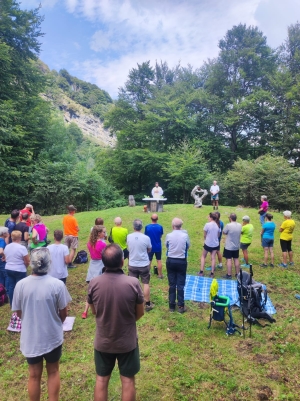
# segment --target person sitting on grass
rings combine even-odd
[[[287,253],[289,256],[289,265],[294,265],[293,258],[292,245],[293,233],[295,226],[295,222],[291,217],[292,214],[291,211],[284,211],[283,213],[285,221],[281,224],[281,226],[279,230],[281,234],[280,235],[280,243],[282,251],[282,256],[283,260],[281,264],[279,264],[279,267],[283,267],[286,268],[287,266]]]
[[[59,280],[47,274],[51,263],[49,250],[46,248],[37,248],[32,251],[30,261],[30,265],[32,269],[32,274],[17,283],[15,288],[12,309],[22,321],[22,326],[20,342],[20,347],[22,354],[26,357],[29,368],[28,392],[30,401],[36,401],[40,400],[41,394],[41,381],[43,370],[43,359],[47,360],[46,361],[48,396],[49,401],[58,401],[60,388],[59,361],[62,352],[63,334],[63,323],[67,316],[67,306],[71,299],[65,285]]]
[[[274,222],[272,221],[273,217],[273,215],[267,212],[266,217],[266,222],[263,224],[261,232],[262,242],[262,246],[264,250],[264,262],[259,266],[264,267],[264,268],[268,266],[268,253],[270,253],[271,262],[270,267],[274,267],[274,253],[273,249],[274,239],[274,233],[276,226]]]
[[[90,262],[86,278],[86,282],[89,283],[93,278],[98,276],[102,274],[102,270],[104,266],[102,260],[102,252],[106,247],[105,239],[106,235],[106,230],[104,226],[99,226],[95,225],[90,235],[89,241],[87,244],[91,259]],[[87,318],[89,305],[86,301],[85,309],[82,314],[82,318],[85,319]]]
[[[68,270],[67,266],[70,261],[69,250],[67,246],[61,243],[63,236],[63,230],[54,230],[54,244],[48,245],[48,247],[51,257],[51,264],[49,274],[53,277],[57,278],[62,281],[66,284],[68,274]]]
[[[209,213],[208,220],[210,221],[204,225],[204,243],[199,274],[200,277],[203,277],[203,273],[205,262],[206,257],[208,253],[211,253],[211,272],[210,277],[213,278],[214,274],[216,259],[216,254],[220,247],[219,241],[220,229],[219,225],[217,224],[218,216],[214,213]]]
[[[248,268],[250,267],[249,263],[248,252],[248,248],[251,244],[253,235],[253,232],[254,228],[252,224],[250,224],[250,217],[246,215],[242,219],[242,227],[240,243],[240,249],[242,250],[243,254],[244,262],[246,262],[240,266]]]

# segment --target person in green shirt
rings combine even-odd
[[[242,221],[242,227],[240,243],[240,248],[243,252],[243,256],[244,264],[241,265],[241,267],[245,267],[248,268],[250,267],[249,263],[248,252],[248,248],[251,244],[253,235],[253,232],[254,228],[252,224],[250,224],[250,217],[246,215],[246,216],[243,217]]]
[[[124,257],[124,261],[125,260],[129,258],[129,253],[127,248],[127,244],[126,242],[128,233],[128,229],[121,226],[122,224],[122,219],[119,217],[114,218],[115,227],[112,228],[111,233],[112,241],[120,246],[123,252]]]

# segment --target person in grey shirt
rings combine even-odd
[[[43,359],[45,359],[48,378],[47,384],[49,400],[58,401],[59,397],[60,384],[59,367],[59,360],[61,356],[63,339],[63,328],[62,324],[67,316],[67,306],[71,299],[64,283],[58,279],[47,274],[51,264],[50,251],[43,247],[32,250],[30,264],[32,268],[32,275],[20,280],[15,286],[12,308],[22,320],[22,326],[20,342],[21,351],[26,358],[29,365],[29,372],[28,391],[30,400],[39,400],[41,391],[41,380],[43,369]]]
[[[223,253],[223,257],[226,258],[227,266],[227,274],[221,278],[228,279],[232,279],[232,260],[233,258],[236,274],[237,275],[240,269],[239,260],[240,237],[241,235],[242,225],[236,221],[237,217],[235,213],[231,213],[229,217],[230,223],[225,226],[223,232],[226,236],[225,246]]]
[[[173,231],[166,235],[165,243],[167,248],[167,258],[166,265],[169,284],[169,311],[174,313],[176,305],[176,294],[177,292],[178,310],[179,313],[187,312],[184,303],[184,288],[186,279],[187,263],[187,252],[190,246],[190,240],[186,230],[182,230],[183,221],[177,217],[172,220],[172,225]]]
[[[154,308],[154,304],[150,300],[150,288],[149,284],[150,280],[150,263],[148,253],[151,251],[152,247],[150,238],[141,232],[143,225],[142,221],[139,219],[135,219],[133,223],[134,232],[127,236],[127,248],[129,252],[129,262],[128,266],[129,276],[139,278],[140,276],[143,286],[145,302],[145,310],[148,312]]]

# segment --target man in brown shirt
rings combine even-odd
[[[106,247],[102,254],[102,258],[105,268],[103,269],[104,273],[90,281],[87,300],[91,307],[92,312],[96,317],[96,332],[94,344],[94,354],[96,370],[96,382],[94,396],[94,401],[107,401],[108,397],[108,385],[111,373],[114,368],[116,359],[118,363],[122,385],[122,400],[134,401],[136,399],[135,382],[135,375],[140,369],[140,362],[137,335],[136,321],[142,317],[144,313],[144,297],[138,279],[124,275],[122,268],[124,262],[122,249],[116,244],[111,244]]]

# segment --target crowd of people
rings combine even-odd
[[[48,392],[50,401],[58,400],[60,387],[59,368],[63,338],[62,324],[67,316],[67,306],[71,299],[67,286],[68,269],[76,267],[73,263],[78,245],[79,225],[75,216],[76,206],[68,205],[68,213],[63,219],[63,230],[54,230],[54,241],[51,245],[47,239],[48,231],[39,215],[34,213],[32,205],[27,204],[23,211],[13,210],[10,217],[0,229],[0,281],[7,289],[11,308],[13,312],[12,320],[17,323],[21,333],[21,350],[29,365],[28,391],[30,400],[39,400],[44,358],[48,376]],[[146,312],[150,312],[155,306],[151,299],[150,286],[151,270],[160,280],[164,279],[162,260],[162,237],[165,229],[158,223],[159,217],[155,212],[144,229],[141,219],[134,219],[131,233],[123,226],[121,217],[116,217],[108,236],[103,219],[98,217],[90,231],[87,247],[90,257],[86,280],[88,286],[86,304],[81,318],[86,319],[90,310],[96,320],[96,331],[94,345],[94,354],[96,377],[94,400],[99,401],[107,400],[109,378],[117,360],[120,372],[123,400],[135,400],[135,376],[140,367],[136,322]],[[234,212],[229,215],[229,221],[226,225],[220,220],[221,216],[218,210],[218,197],[219,189],[211,188],[213,211],[208,216],[208,221],[204,226],[204,242],[198,276],[203,277],[207,254],[211,256],[211,278],[215,277],[215,269],[223,269],[222,256],[226,259],[227,273],[221,277],[228,280],[233,278],[232,269],[234,264],[236,277],[240,269],[239,249],[243,255],[243,268],[250,267],[248,249],[252,241],[254,228],[246,214],[240,225]],[[184,290],[187,271],[187,261],[190,239],[181,219],[176,217],[172,221],[172,230],[165,236],[166,256],[166,268],[169,290],[168,299],[170,313],[185,313]],[[274,234],[276,227],[268,210],[267,196],[262,196],[259,211],[261,225],[261,240],[264,251],[263,268],[268,267],[269,253],[271,260],[270,266],[274,268]],[[283,261],[278,265],[285,268],[293,263],[292,241],[295,224],[290,211],[283,211],[284,220],[279,229]],[[222,255],[220,248],[222,235],[226,236]],[[30,264],[33,273],[27,277],[27,269]],[[151,268],[154,258],[157,265]]]

